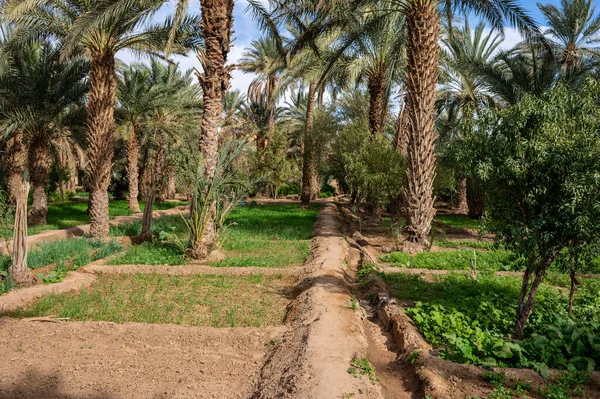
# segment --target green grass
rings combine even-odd
[[[116,276],[101,276],[91,288],[75,293],[47,296],[31,307],[11,314],[16,317],[27,317],[55,315],[81,321],[90,320],[99,320],[117,322],[166,323],[218,327],[269,326],[282,324],[294,279],[290,277],[254,275],[243,277],[232,277],[199,275],[193,276],[167,276],[154,274],[150,275]]]
[[[300,210],[297,205],[272,205],[270,206],[254,206],[236,207],[228,217],[225,232],[222,238],[222,248],[226,257],[223,261],[208,263],[213,266],[220,267],[246,266],[279,268],[303,264],[309,254],[311,238],[313,234],[313,227],[318,210],[318,205],[309,210]],[[112,260],[110,264],[161,264],[178,265],[185,264],[186,260],[180,248],[188,242],[188,236],[185,221],[181,215],[158,218],[153,221],[152,231],[157,238],[154,242],[131,247],[121,256]],[[135,222],[130,224],[111,228],[110,235],[115,236],[135,236],[141,231],[141,222]],[[178,241],[179,245],[173,245],[173,241]]]
[[[453,226],[457,228],[462,228],[475,230],[479,230],[481,227],[481,221],[478,219],[472,219],[465,215],[439,215],[435,217],[436,221]]]
[[[101,259],[122,250],[122,247],[114,241],[107,242],[85,238],[73,238],[40,243],[29,250],[28,257],[28,268],[35,269],[59,263],[70,263],[72,270],[85,265],[95,260]]]
[[[57,230],[89,223],[89,217],[87,214],[87,207],[88,205],[86,201],[77,201],[73,202],[63,203],[49,205],[47,219],[47,225],[43,226],[36,226],[28,229],[28,234],[33,235],[45,230]],[[109,202],[109,215],[112,220],[117,216],[128,216],[133,213],[127,208],[127,201],[123,200],[113,200]],[[163,210],[168,209],[185,204],[185,203],[173,201],[168,201],[161,204],[155,204],[153,210]],[[141,201],[139,207],[143,210],[145,202]]]
[[[434,240],[434,244],[442,248],[465,249],[474,249],[493,250],[496,244],[494,242],[490,242],[473,240],[447,239],[442,240]]]
[[[390,263],[396,266],[410,268],[418,268],[436,270],[467,270],[471,269],[476,255],[476,264],[477,270],[484,271],[518,270],[519,264],[512,253],[501,250],[490,251],[472,250],[458,250],[454,251],[423,252],[412,256],[403,252],[394,252],[379,257],[383,262]]]
[[[153,219],[151,231],[156,235],[163,233],[174,234],[178,236],[186,236],[187,230],[185,219],[187,215],[182,214],[180,215],[171,215],[158,217]],[[142,221],[134,221],[134,222],[123,224],[119,226],[110,226],[109,235],[114,237],[129,236],[136,236],[140,234],[142,225]]]
[[[171,244],[158,242],[147,242],[137,245],[133,245],[126,250],[123,254],[112,259],[107,263],[110,265],[136,264],[155,265],[182,265],[188,263],[180,249]]]

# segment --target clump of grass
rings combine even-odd
[[[227,258],[217,263],[211,263],[211,265],[223,267],[240,266],[270,267],[274,268],[285,267],[303,264],[309,255],[310,249],[310,240],[304,240],[297,241],[289,240],[274,240],[270,241],[260,240],[241,240],[237,241],[227,241],[224,246]]]
[[[71,264],[71,269],[75,269],[85,265],[91,261],[101,259],[123,249],[115,240],[107,243],[99,240],[84,238],[73,238],[41,243],[29,251],[28,260],[28,266],[31,270],[62,262]]]
[[[113,265],[134,264],[157,265],[182,265],[186,263],[186,260],[184,255],[179,248],[169,244],[156,241],[157,242],[146,242],[139,245],[134,245],[130,247],[121,255],[110,260],[108,264]]]
[[[351,361],[351,365],[347,371],[347,372],[355,377],[359,375],[363,375],[368,377],[370,381],[374,384],[379,381],[376,375],[375,369],[367,357],[361,358],[355,355]]]
[[[186,221],[187,217],[182,215],[169,215],[155,218],[152,223],[152,233],[158,235],[162,232],[184,236],[186,231]],[[124,224],[117,226],[110,226],[109,235],[114,237],[129,236],[136,236],[140,234],[142,225],[141,221],[136,221]]]
[[[463,228],[467,229],[478,230],[482,228],[482,223],[480,219],[472,219],[465,215],[439,215],[435,217],[435,220],[444,224],[450,225],[457,228]]]
[[[74,320],[99,320],[117,322],[167,323],[219,327],[266,326],[279,325],[284,321],[285,309],[294,279],[293,277],[282,277],[257,275],[242,277],[209,276],[205,275],[188,276],[140,275],[101,276],[91,288],[75,293],[47,296],[31,307],[11,314],[16,317],[28,317],[52,315],[70,318]]]
[[[435,270],[469,270],[473,267],[473,263],[476,259],[477,270],[486,271],[518,270],[520,266],[519,261],[512,253],[503,250],[487,251],[459,250],[457,251],[423,252],[412,256],[403,252],[395,252],[381,256],[380,259],[385,262],[390,263],[396,266],[411,268],[419,268]]]
[[[481,241],[471,240],[446,239],[442,240],[435,240],[434,244],[442,248],[468,249],[466,248],[489,250],[493,250],[496,244],[492,242]]]

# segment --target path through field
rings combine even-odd
[[[415,378],[397,362],[393,341],[378,325],[366,320],[361,309],[351,308],[353,274],[350,250],[339,230],[335,205],[323,205],[319,214],[311,247],[311,256],[303,268],[294,268],[291,274],[299,276],[293,299],[287,304],[287,316],[284,325],[258,328],[216,328],[158,324],[56,321],[0,318],[0,346],[4,349],[0,366],[0,398],[107,398],[373,398],[421,398]],[[373,359],[380,382],[374,383],[365,375],[352,376],[348,371],[353,357]],[[185,266],[181,277],[207,273],[207,266]],[[173,274],[176,267],[139,268],[136,272]],[[248,275],[250,271],[238,267],[227,272],[227,276]],[[102,275],[100,267],[81,271]],[[132,273],[126,267],[110,271]]]

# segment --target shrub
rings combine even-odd
[[[592,79],[574,93],[561,84],[540,98],[527,96],[518,104],[504,110],[480,113],[473,133],[465,142],[465,149],[472,149],[471,159],[475,160],[474,168],[484,183],[488,194],[488,209],[492,230],[506,249],[526,259],[526,263],[515,326],[515,337],[522,338],[525,325],[533,308],[536,292],[549,268],[565,249],[576,252],[598,247],[600,239],[600,141],[600,110],[595,102],[600,93],[600,83]]]

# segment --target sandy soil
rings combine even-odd
[[[347,259],[352,259],[349,246],[340,232],[335,205],[327,204],[322,206],[315,228],[316,236],[312,241],[311,258],[301,270],[295,298],[289,305],[286,326],[262,329],[250,328],[222,329],[168,325],[118,324],[103,322],[47,322],[5,319],[0,322],[0,344],[3,349],[3,360],[0,364],[0,398],[103,398],[255,398],[334,399],[346,397],[361,399],[395,399],[422,398],[415,375],[398,360],[390,336],[378,326],[364,320],[364,312],[350,308],[355,273]],[[111,266],[100,266],[92,271],[139,272],[192,274],[205,267],[199,266],[164,268],[135,265],[118,268]],[[375,366],[381,383],[373,384],[367,376],[354,377],[347,371],[354,356],[369,357]],[[235,273],[258,273],[257,268],[236,268]]]
[[[0,346],[4,349],[0,366],[0,398],[43,398],[47,399],[96,398],[248,398],[252,393],[262,366],[272,345],[268,343],[286,331],[284,327],[263,329],[249,328],[224,329],[204,328],[169,325],[119,324],[100,322],[72,323],[50,323],[5,320],[0,323]]]

